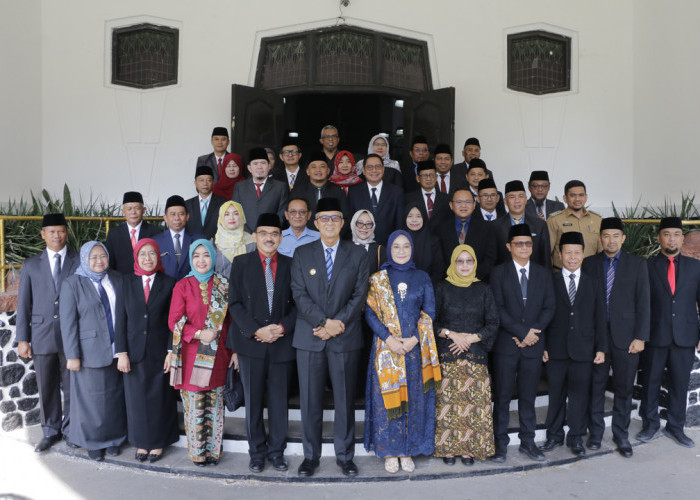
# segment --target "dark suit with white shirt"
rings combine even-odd
[[[360,210],[367,210],[373,213],[375,221],[375,240],[382,245],[386,245],[390,234],[403,225],[404,194],[399,187],[387,182],[382,182],[381,190],[378,194],[378,201],[376,210],[372,210],[371,191],[372,186],[365,182],[352,186],[348,190],[348,199],[350,207],[350,212],[353,214]]]
[[[232,200],[238,202],[243,208],[246,220],[245,227],[246,232],[253,234],[259,215],[265,213],[276,213],[280,218],[280,220],[285,220],[284,214],[289,196],[289,192],[288,185],[282,182],[269,177],[265,180],[260,196],[257,195],[257,188],[252,177],[235,184],[233,193]]]
[[[219,173],[218,160],[214,152],[199,156],[196,163],[196,168],[202,166],[208,166],[212,170],[214,177],[214,183],[219,179]],[[222,163],[225,156],[230,153],[227,150],[221,158]]]
[[[296,173],[293,187],[289,183],[289,177],[286,168],[283,163],[281,165],[277,164],[272,168],[270,176],[274,179],[284,183],[288,186],[290,191],[295,187],[309,182],[309,178],[307,173],[305,169],[300,166]]]
[[[441,192],[435,187],[431,197],[433,204],[432,216],[428,219],[428,214],[426,200],[426,194],[420,187],[418,190],[405,195],[404,202],[406,207],[413,202],[417,203],[423,217],[423,220],[428,222],[428,227],[432,233],[436,233],[444,220],[451,217],[452,213],[449,205],[450,201],[449,195]]]
[[[188,199],[185,203],[189,218],[185,228],[192,234],[201,234],[207,239],[211,239],[216,234],[219,216],[219,209],[227,200],[219,196],[211,194],[209,198],[209,202],[205,216],[204,221],[202,221],[201,214],[201,205],[199,196]]]
[[[134,270],[133,247],[131,241],[131,228],[127,223],[123,223],[110,230],[107,236],[105,244],[109,254],[109,268],[125,274],[132,274]],[[160,227],[142,221],[141,226],[138,232],[137,240],[153,237],[163,231]]]
[[[551,268],[551,259],[549,231],[545,222],[526,213],[524,216],[524,221],[531,230],[532,242],[532,251],[531,260],[546,268]],[[494,232],[497,239],[497,249],[498,251],[497,264],[510,260],[511,256],[506,246],[512,221],[510,215],[506,214],[495,221],[493,226]]]
[[[307,224],[308,229],[316,230],[314,223],[316,208],[319,199],[327,197],[334,198],[339,201],[341,209],[345,222],[343,230],[349,230],[351,215],[348,201],[344,191],[333,183],[327,182],[319,188],[309,181],[296,184],[290,193],[289,198],[301,198],[305,200],[310,211],[311,216]]]

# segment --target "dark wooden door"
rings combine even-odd
[[[404,135],[406,142],[406,152],[410,147],[410,141],[417,135],[426,136],[431,153],[437,143],[448,143],[454,152],[455,87],[449,87],[425,92],[405,98],[403,110],[404,114]]]
[[[277,149],[282,139],[284,115],[284,109],[283,96],[272,91],[259,89],[241,85],[232,84],[231,151],[240,154],[246,163],[250,149],[256,147],[269,147]]]

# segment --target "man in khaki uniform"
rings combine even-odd
[[[585,244],[584,251],[584,258],[599,253],[603,249],[599,237],[601,218],[598,214],[585,208],[587,197],[586,188],[583,182],[576,180],[571,180],[565,186],[564,200],[567,206],[564,210],[552,214],[547,220],[547,224],[550,236],[550,246],[552,258],[552,263],[554,270],[560,270],[562,266],[561,255],[559,251],[559,241],[562,234],[566,232],[575,231],[580,232],[583,236]]]

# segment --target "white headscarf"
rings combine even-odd
[[[399,171],[401,171],[399,163],[396,161],[391,159],[390,156],[389,142],[387,138],[384,134],[378,134],[372,137],[368,145],[368,149],[367,154],[373,154],[373,147],[374,143],[378,138],[382,138],[386,144],[386,153],[382,158],[385,168],[393,168]],[[356,164],[358,175],[362,173],[363,168],[364,160],[361,160]]]
[[[370,211],[365,209],[361,209],[356,212],[353,216],[351,220],[351,224],[352,240],[354,244],[358,245],[362,245],[366,246],[375,241],[374,236],[375,238],[374,232],[376,228],[376,224],[373,215]],[[360,216],[365,213],[368,215],[374,225],[370,234],[367,239],[362,239],[358,237],[356,230],[356,223]]]

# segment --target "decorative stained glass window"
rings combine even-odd
[[[561,35],[539,30],[508,35],[507,40],[508,74],[507,85],[510,89],[538,95],[566,91],[570,90],[571,46],[571,38]]]
[[[292,86],[303,85],[307,83],[307,59],[306,40],[303,38],[285,39],[275,43],[265,44],[260,78],[264,89],[274,89]]]
[[[112,33],[112,83],[115,84],[144,89],[176,84],[178,76],[178,54],[179,30],[174,28],[146,23],[114,29]]]
[[[358,85],[374,84],[374,69],[373,64],[374,42],[373,37],[353,31],[332,31],[320,35],[316,42],[316,57],[315,80],[317,84]]]
[[[404,88],[415,91],[423,91],[427,89],[426,81],[427,76],[424,70],[425,66],[424,58],[424,54],[421,46],[408,43],[396,40],[385,40],[383,46],[382,83],[387,86]]]

